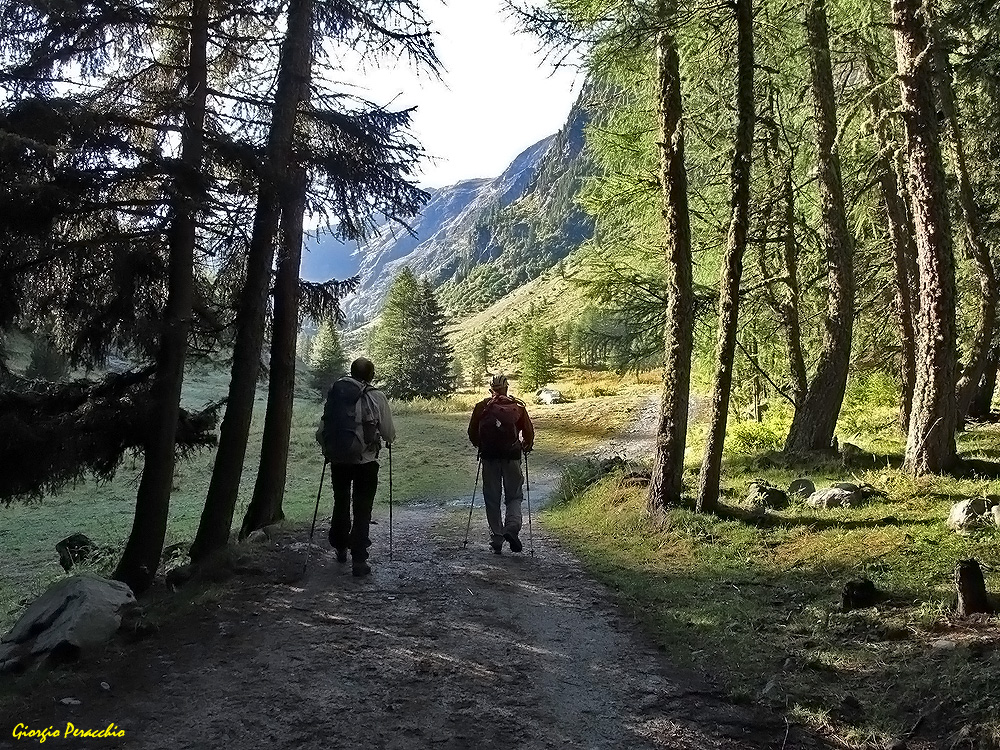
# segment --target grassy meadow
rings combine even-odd
[[[1000,529],[986,526],[965,537],[948,530],[944,523],[953,502],[980,495],[1000,495],[1000,482],[928,477],[915,480],[884,464],[845,466],[839,461],[793,468],[767,454],[779,446],[790,416],[778,407],[762,422],[734,422],[723,477],[724,502],[738,505],[751,479],[764,479],[783,489],[795,478],[810,477],[820,489],[837,481],[865,482],[883,491],[887,498],[856,509],[814,510],[798,502],[759,526],[676,508],[653,520],[645,511],[645,490],[613,474],[581,491],[571,480],[587,472],[585,466],[566,473],[558,502],[544,513],[544,520],[584,561],[588,571],[617,591],[621,601],[643,621],[672,659],[699,673],[712,675],[737,699],[768,704],[852,747],[884,748],[913,730],[939,748],[1000,748],[1000,632],[997,617],[959,621],[953,614],[955,561],[975,557],[983,564],[989,590],[1000,595]],[[841,438],[872,452],[901,454],[904,440],[893,426],[895,405],[885,396],[885,383],[854,382],[840,425]],[[840,612],[840,596],[845,581],[865,575],[890,597],[874,609]],[[995,460],[1000,443],[1000,426],[981,424],[959,436],[962,455]],[[685,483],[696,488],[705,423],[692,424]]]

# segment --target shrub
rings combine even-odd
[[[749,455],[781,450],[783,446],[786,430],[786,426],[774,420],[766,420],[762,422],[746,421],[732,423],[727,432],[725,449],[735,454]]]

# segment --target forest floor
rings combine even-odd
[[[394,509],[392,561],[388,560],[388,515],[381,509],[373,533],[372,577],[358,579],[336,562],[320,528],[310,551],[299,528],[282,531],[281,538],[239,547],[225,580],[193,586],[150,608],[148,617],[161,625],[156,633],[134,643],[116,643],[97,658],[70,668],[20,678],[19,693],[1,700],[3,723],[0,747],[17,747],[37,740],[12,738],[17,723],[33,729],[103,729],[113,722],[125,735],[117,740],[48,740],[58,747],[195,748],[209,747],[340,748],[692,748],[822,748],[822,741],[750,701],[734,703],[702,675],[681,670],[638,624],[618,607],[612,591],[595,582],[536,518],[532,528],[533,556],[524,529],[525,553],[496,556],[489,552],[482,509],[476,510],[473,540],[463,549],[468,504],[442,501]],[[637,426],[594,451],[598,457],[650,439],[645,424],[655,412],[655,402],[645,403]],[[556,480],[553,472],[531,476],[535,512]]]

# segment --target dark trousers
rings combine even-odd
[[[329,539],[332,546],[338,550],[350,548],[353,561],[362,561],[368,558],[369,529],[378,482],[379,463],[375,461],[361,464],[331,464],[331,474],[334,496],[334,506]]]

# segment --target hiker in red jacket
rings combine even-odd
[[[521,504],[523,499],[522,486],[521,454],[530,452],[533,446],[534,430],[524,403],[507,395],[508,381],[504,375],[495,375],[490,383],[490,397],[478,403],[473,410],[468,430],[470,441],[478,448],[482,464],[483,494],[491,537],[490,546],[495,554],[501,554],[503,542],[507,541],[512,552],[521,552],[523,547],[518,535],[522,524]],[[505,498],[506,512],[505,519],[501,518],[501,489]]]

